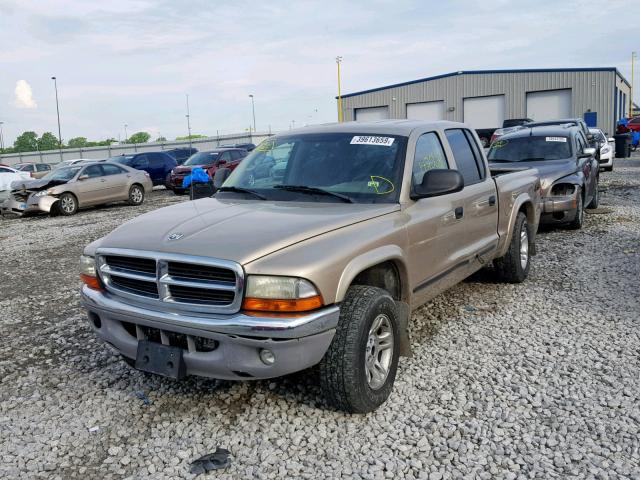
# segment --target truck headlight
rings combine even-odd
[[[85,255],[81,255],[80,260],[80,279],[90,288],[98,290],[102,290],[102,286],[97,276],[95,266],[95,261],[94,257],[89,256]]]
[[[34,194],[34,197],[41,197],[49,195],[49,191],[47,190],[43,190]]]
[[[251,311],[278,312],[300,312],[313,310],[322,306],[324,301],[314,285],[307,280],[295,277],[252,275],[247,277],[245,298],[243,304],[243,309]]]

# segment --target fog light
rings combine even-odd
[[[267,349],[261,349],[259,353],[260,358],[262,362],[266,365],[273,365],[275,361],[275,356],[273,352]]]

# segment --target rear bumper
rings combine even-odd
[[[179,189],[183,188],[183,184],[184,176],[180,176],[170,175],[169,177],[169,181],[168,183],[170,188],[175,188]]]
[[[89,313],[90,324],[96,335],[116,349],[122,355],[135,359],[137,350],[138,339],[142,337],[144,329],[150,327],[158,330],[168,337],[178,334],[185,337],[188,344],[183,353],[187,374],[224,379],[256,379],[277,377],[305,369],[316,364],[322,359],[334,336],[339,316],[339,307],[332,306],[297,317],[256,317],[243,314],[196,316],[149,310],[123,303],[107,292],[92,290],[85,286],[81,295],[82,302]],[[218,347],[211,351],[198,351],[195,345],[202,339],[215,340]],[[259,354],[262,349],[268,349],[274,354],[275,362],[271,365],[263,364]]]

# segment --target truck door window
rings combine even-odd
[[[465,186],[477,183],[481,181],[481,176],[472,150],[469,142],[462,129],[452,129],[444,131],[448,140],[455,159],[458,170],[463,177]]]
[[[484,180],[486,175],[485,169],[484,160],[479,148],[478,144],[472,134],[469,130],[464,130],[465,135],[472,149],[475,159],[478,170],[479,171],[481,180]]]
[[[412,187],[421,183],[425,172],[434,169],[448,169],[449,167],[443,148],[438,136],[435,132],[430,132],[422,135],[418,138],[414,158],[412,174]]]

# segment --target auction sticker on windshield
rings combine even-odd
[[[394,138],[390,137],[372,136],[354,136],[349,144],[369,145],[390,146],[394,143]]]
[[[546,141],[549,142],[562,142],[566,143],[567,141],[566,137],[546,137]]]

